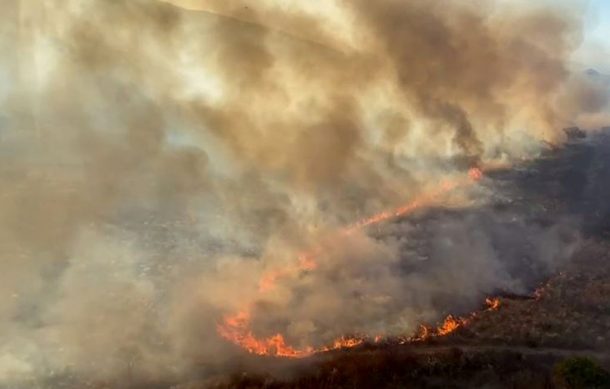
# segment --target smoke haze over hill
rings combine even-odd
[[[205,9],[193,9],[194,2],[62,0],[40,1],[2,2],[0,82],[0,384],[66,373],[98,381],[140,376],[153,381],[185,373],[198,363],[228,358],[237,351],[217,336],[216,326],[224,315],[251,304],[257,308],[252,330],[265,336],[281,330],[294,344],[325,343],[345,333],[394,334],[411,331],[423,320],[436,320],[448,309],[476,304],[480,295],[496,288],[522,290],[527,284],[522,272],[512,272],[497,249],[527,237],[534,246],[530,265],[548,272],[568,254],[578,240],[569,221],[543,227],[524,222],[521,214],[500,214],[487,210],[426,224],[431,246],[424,250],[432,266],[422,268],[418,250],[406,247],[408,237],[421,234],[420,226],[407,221],[389,225],[385,239],[363,231],[338,239],[326,239],[339,229],[369,215],[395,207],[464,173],[471,166],[535,157],[547,142],[561,143],[563,127],[575,124],[596,127],[607,116],[607,93],[570,71],[567,61],[582,37],[582,14],[577,7],[517,6],[503,1],[459,2],[393,0],[314,2],[305,7],[288,2],[208,1]],[[257,295],[259,277],[266,271],[295,261],[299,252],[322,245],[320,270],[282,282],[268,297]],[[484,205],[494,190],[475,185],[439,199],[438,203],[456,208]]]

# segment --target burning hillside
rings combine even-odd
[[[356,337],[341,337],[334,340],[331,346],[325,346],[316,349],[310,346],[300,349],[296,349],[287,345],[283,335],[279,333],[265,339],[257,339],[250,328],[250,308],[235,314],[226,316],[218,327],[219,335],[252,353],[260,355],[272,355],[288,357],[302,357],[309,356],[315,353],[336,349],[353,347],[363,343],[364,339]],[[466,177],[452,181],[445,181],[433,192],[420,196],[416,199],[390,212],[388,211],[363,219],[340,231],[337,235],[348,235],[358,230],[397,218],[403,217],[421,208],[429,207],[443,195],[461,186],[468,185],[481,179],[484,173],[478,168],[471,168]],[[275,283],[281,278],[297,275],[302,272],[315,270],[318,266],[315,259],[316,253],[304,253],[299,256],[299,260],[296,266],[272,271],[263,275],[259,284],[259,292],[264,293],[275,287]],[[445,323],[438,331],[442,336],[458,326],[458,322],[448,318]]]
[[[495,186],[508,185],[504,196],[498,196],[492,208],[528,209],[533,219],[544,225],[554,218],[569,216],[576,219],[585,236],[572,258],[558,267],[547,282],[542,274],[537,281],[530,280],[528,292],[510,293],[505,290],[496,290],[497,297],[486,299],[484,308],[457,316],[449,315],[436,326],[423,324],[415,335],[386,338],[360,338],[328,356],[320,353],[300,365],[283,365],[276,360],[268,360],[263,367],[253,362],[242,362],[233,374],[192,384],[189,388],[224,388],[228,381],[231,387],[307,388],[312,387],[392,387],[397,386],[434,387],[470,387],[484,385],[495,387],[565,387],[553,366],[561,366],[560,361],[575,357],[589,357],[610,369],[609,341],[610,313],[606,308],[610,298],[610,275],[608,271],[608,211],[599,206],[610,193],[610,152],[610,133],[605,132],[562,149],[549,152],[543,157],[517,169],[498,171],[490,174]],[[570,179],[585,174],[591,179],[585,186],[576,187]],[[610,375],[599,372],[596,387],[605,387],[610,384]],[[276,369],[296,371],[287,378]]]
[[[241,361],[273,361],[292,366],[375,345],[426,344],[461,334],[481,318],[503,310],[505,296],[523,296],[566,265],[607,216],[603,180],[595,178],[604,165],[604,138],[591,131],[607,123],[608,93],[604,75],[574,70],[569,58],[580,45],[585,6],[577,1],[551,5],[521,1],[361,0],[297,1],[99,0],[20,0],[0,4],[4,21],[0,31],[0,154],[0,387],[161,386],[239,370]],[[563,152],[577,159],[555,158]]]

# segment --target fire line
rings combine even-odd
[[[294,358],[303,358],[316,353],[358,346],[365,342],[366,337],[342,337],[335,340],[331,345],[318,348],[311,347],[297,348],[290,346],[286,341],[283,335],[279,333],[269,337],[257,338],[250,327],[251,319],[251,308],[247,307],[241,311],[227,315],[223,319],[217,326],[217,332],[224,339],[242,348],[252,354]],[[392,211],[385,211],[356,222],[340,231],[340,233],[348,235],[358,230],[409,214],[416,210],[430,205],[439,197],[459,187],[468,185],[478,181],[483,177],[483,170],[476,167],[470,169],[466,175],[455,180],[442,182],[436,190],[419,196],[410,202]],[[302,272],[315,270],[318,265],[315,258],[320,252],[320,248],[299,255],[296,265],[270,271],[263,275],[259,282],[259,293],[263,294],[273,289],[279,279],[297,275]],[[418,335],[407,339],[409,341],[421,341],[433,336],[444,336],[454,331],[469,322],[472,318],[454,318],[450,314],[438,328],[432,329],[422,325]],[[499,307],[499,299],[487,299],[487,303],[491,311]],[[376,336],[374,341],[379,342],[382,336]]]

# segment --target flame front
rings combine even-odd
[[[292,347],[287,344],[283,335],[279,333],[266,338],[259,338],[255,337],[249,327],[250,323],[250,314],[246,310],[232,315],[226,316],[222,324],[218,325],[218,333],[224,338],[238,345],[252,354],[294,358],[302,358],[318,352],[323,352],[346,348],[351,348],[359,345],[364,342],[364,338],[354,337],[342,337],[334,340],[331,345],[316,349],[310,346],[300,349]]]
[[[474,312],[466,317],[455,317],[452,315],[448,315],[440,325],[436,328],[430,327],[424,325],[420,326],[419,333],[415,336],[402,341],[403,343],[410,342],[420,342],[435,337],[444,336],[448,335],[469,324],[478,316],[478,312]],[[484,311],[495,311],[500,309],[501,301],[498,297],[488,297],[485,301],[487,307]]]
[[[249,307],[234,314],[226,315],[221,323],[217,327],[218,334],[223,338],[253,354],[295,358],[301,358],[309,356],[315,353],[355,347],[365,342],[366,337],[342,337],[333,341],[331,345],[315,348],[311,346],[296,348],[288,345],[283,335],[279,333],[272,336],[259,338],[255,336],[250,327],[252,309]],[[440,196],[457,188],[480,180],[483,176],[483,171],[476,167],[469,170],[467,176],[451,181],[446,181],[440,184],[438,189],[420,196],[408,203],[391,211],[386,211],[356,222],[340,231],[341,234],[348,235],[355,231],[398,217],[404,216],[420,208],[432,205]],[[295,276],[305,271],[314,271],[318,266],[315,257],[320,253],[318,249],[299,255],[296,265],[271,270],[264,274],[259,281],[259,293],[263,294],[272,290],[279,279]],[[432,330],[423,325],[419,334],[408,341],[423,340],[431,336],[444,336],[467,324],[470,319],[448,316],[440,327]],[[497,309],[500,300],[488,300],[489,309]],[[376,335],[375,342],[379,342],[382,338]]]
[[[449,314],[437,328],[421,325],[418,334],[409,338],[403,339],[402,343],[411,343],[424,341],[434,337],[445,336],[454,332],[458,329],[468,324],[471,320],[471,318],[465,318],[455,317]]]
[[[457,318],[458,319],[455,318],[451,315],[449,315],[438,329],[438,335],[443,336],[449,334],[453,332],[463,325],[467,324],[467,322],[461,319]]]
[[[499,298],[493,298],[490,297],[486,298],[486,303],[488,307],[487,310],[494,311],[499,309],[501,303]]]

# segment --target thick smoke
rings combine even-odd
[[[401,223],[390,239],[372,238],[363,233],[325,244],[319,271],[281,283],[269,297],[255,302],[258,278],[265,270],[293,262],[299,251],[320,243],[327,234],[362,217],[396,206],[473,163],[528,156],[543,141],[559,142],[562,134],[556,130],[574,119],[575,105],[592,113],[608,102],[579,83],[578,102],[568,93],[574,80],[564,62],[580,40],[579,13],[556,8],[515,7],[500,1],[482,1],[476,8],[466,1],[338,1],[306,6],[270,2],[211,1],[200,11],[187,2],[64,0],[39,2],[23,0],[0,4],[4,21],[0,28],[0,261],[0,383],[27,378],[39,383],[63,373],[92,380],[133,379],[168,379],[232,350],[214,331],[221,316],[257,302],[253,330],[262,336],[281,329],[294,344],[322,343],[347,332],[396,334],[411,331],[420,320],[437,320],[445,310],[475,303],[483,291],[524,288],[517,276],[502,266],[488,232],[467,233],[476,219],[433,224],[429,256],[434,264],[409,271],[418,254],[403,247],[414,226]],[[551,268],[557,256],[547,247],[563,240],[560,229],[538,230],[523,224],[516,236],[539,237],[532,261]]]
[[[439,312],[464,312],[480,306],[483,296],[498,293],[526,294],[541,277],[549,274],[569,258],[578,242],[574,227],[567,221],[544,227],[535,223],[525,223],[525,215],[511,212],[499,213],[487,210],[454,214],[422,215],[412,222],[400,222],[382,228],[373,237],[359,234],[328,245],[319,258],[321,265],[315,272],[278,283],[278,291],[260,300],[257,307],[258,318],[256,331],[261,334],[269,336],[279,331],[287,335],[291,342],[302,347],[312,344],[327,344],[342,334],[395,335],[415,334],[420,323],[436,323],[439,319]]]

